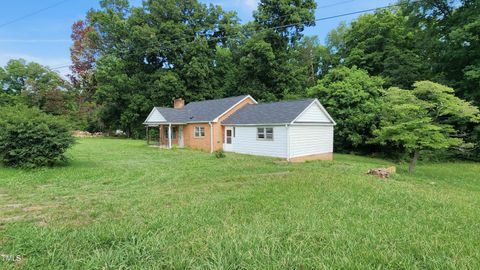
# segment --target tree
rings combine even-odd
[[[0,90],[0,107],[7,106],[11,106],[24,103],[23,99],[20,98],[20,96],[8,94],[3,91]],[[1,70],[1,66],[0,68]]]
[[[306,44],[299,44],[302,40],[305,27],[315,25],[314,14],[316,4],[314,0],[291,1],[292,0],[283,1],[261,0],[258,9],[254,14],[254,22],[244,25],[238,45],[232,47],[232,59],[237,72],[236,76],[229,76],[235,78],[230,91],[233,95],[251,93],[257,100],[266,101],[280,100],[304,96],[306,87],[312,85],[315,80],[312,81],[312,65],[315,69],[315,64],[305,65],[303,61],[307,55],[314,58],[312,54],[308,54]]]
[[[289,44],[293,45],[301,39],[302,33],[306,27],[315,25],[315,16],[316,2],[313,0],[288,0],[284,1],[270,0],[261,0],[258,6],[258,10],[254,12],[254,17],[256,25],[258,25],[259,29],[270,29],[276,34],[269,37],[274,47],[284,47]]]
[[[427,150],[439,150],[461,145],[464,140],[458,136],[459,131],[455,128],[454,123],[459,121],[468,122],[472,121],[478,122],[480,118],[478,109],[467,102],[455,96],[453,89],[439,84],[428,81],[415,82],[413,90],[405,90],[395,87],[388,90],[383,97],[383,107],[381,111],[381,119],[379,127],[374,132],[376,137],[371,141],[384,145],[389,143],[401,146],[412,158],[409,167],[409,172],[413,172],[422,151]]]
[[[329,34],[327,43],[332,52],[336,54],[338,62],[350,67],[355,66],[367,70],[370,75],[381,76],[385,79],[386,86],[410,87],[414,82],[428,77],[428,63],[420,48],[416,47],[415,37],[420,29],[407,27],[407,17],[397,10],[382,9],[375,12],[376,13],[362,15],[348,26],[341,24]]]
[[[227,47],[228,42],[224,37],[237,31],[238,19],[233,12],[225,12],[218,6],[207,6],[195,0],[144,1],[141,7],[130,7],[127,1],[103,0],[101,4],[101,9],[92,11],[87,15],[95,32],[91,35],[98,49],[98,58],[96,62],[96,78],[98,85],[95,97],[101,109],[100,115],[110,128],[123,128],[130,136],[136,129],[140,133],[141,123],[153,106],[170,106],[174,98],[183,97],[187,102],[224,96],[223,89],[218,85],[224,85],[222,77],[215,77],[228,62],[223,62],[221,67],[216,61],[218,48]]]
[[[70,52],[72,63],[71,69],[72,73],[70,76],[72,83],[76,88],[80,90],[81,97],[80,98],[82,103],[90,100],[95,93],[96,88],[95,71],[95,62],[98,55],[98,50],[93,40],[94,33],[94,29],[88,20],[78,20],[72,26],[72,31],[71,38],[73,42]]]
[[[480,34],[480,2],[477,0],[464,0],[460,1],[444,0],[429,0],[425,1],[403,1],[402,9],[404,14],[408,14],[408,23],[410,28],[422,29],[416,33],[415,42],[418,48],[422,48],[428,58],[433,77],[437,81],[453,87],[461,97],[472,101],[478,105],[480,104],[480,94],[478,90],[480,83],[480,41],[478,37]]]
[[[63,114],[67,112],[69,108],[69,99],[67,92],[69,85],[59,74],[37,63],[31,62],[28,63],[24,59],[10,60],[5,67],[0,73],[0,85],[4,92],[11,95],[21,96],[29,106],[35,106],[46,112],[57,115]]]
[[[360,146],[365,146],[370,138],[374,138],[372,133],[379,121],[378,116],[381,110],[381,96],[383,92],[382,86],[383,80],[379,77],[370,77],[366,71],[356,68],[338,67],[329,71],[323,78],[318,81],[317,85],[307,90],[309,96],[318,98],[336,121],[338,126],[335,129],[335,147],[341,151],[357,149]]]

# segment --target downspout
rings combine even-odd
[[[286,124],[285,125],[287,136],[287,160],[289,163],[290,159],[290,137],[289,126],[290,125]]]
[[[213,127],[212,122],[209,122],[210,128],[210,153],[213,153],[213,143],[214,139],[213,132]]]

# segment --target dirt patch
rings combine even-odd
[[[9,217],[6,217],[0,218],[0,224],[9,222],[18,221],[24,219],[24,216],[13,216]]]
[[[30,207],[26,207],[22,209],[22,210],[26,212],[31,212],[38,211],[48,208],[52,208],[49,206],[28,206]]]
[[[24,205],[22,204],[6,204],[5,207],[8,208],[15,208],[13,209],[17,208],[20,208]]]
[[[48,223],[45,218],[42,218],[38,220],[36,224],[41,227],[45,227],[49,224]]]
[[[252,175],[254,176],[266,176],[283,177],[288,175],[292,172],[288,171],[284,171],[280,172],[267,173],[257,174]]]
[[[285,160],[277,160],[273,161],[274,164],[281,165],[289,165],[290,163],[289,161]]]

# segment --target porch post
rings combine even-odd
[[[161,146],[161,142],[162,130],[162,125],[159,125],[159,146]]]
[[[172,146],[172,127],[170,122],[168,129],[168,146],[171,150]]]
[[[146,129],[147,145],[151,144],[149,142],[149,127],[147,124]]]

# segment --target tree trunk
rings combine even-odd
[[[409,165],[409,173],[413,173],[415,170],[416,165],[420,154],[420,151],[419,150],[415,150],[413,156],[413,157]]]

